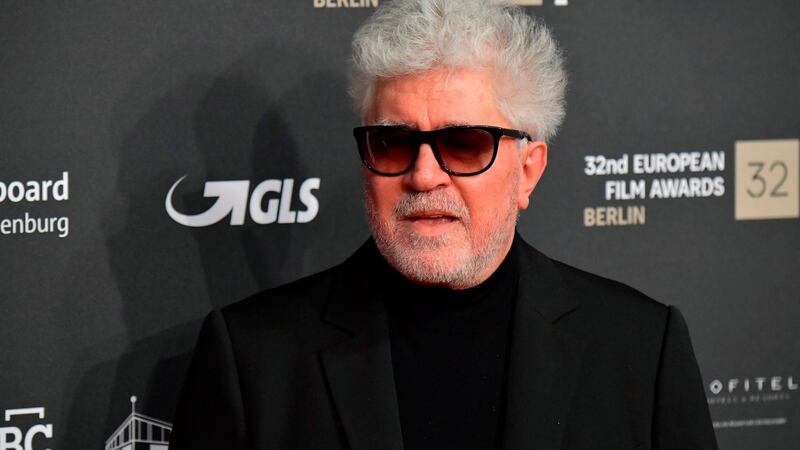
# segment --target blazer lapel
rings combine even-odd
[[[378,254],[371,241],[366,244],[343,265],[337,284],[332,290],[328,306],[324,316],[325,321],[350,333],[351,337],[321,352],[320,357],[336,408],[352,450],[402,450],[403,446],[391,356],[387,317],[375,268],[383,265],[373,257]]]
[[[521,241],[520,276],[509,359],[506,414],[504,436],[504,449],[509,450],[548,450],[560,448],[563,432],[565,428],[572,396],[577,384],[583,352],[583,342],[579,337],[559,329],[557,321],[578,306],[551,260]]]
[[[507,450],[554,450],[560,446],[573,392],[576,388],[583,352],[583,343],[579,337],[559,329],[557,322],[578,306],[552,262],[519,239],[520,277],[515,308],[509,357],[506,415],[503,447]],[[344,264],[332,290],[324,318],[326,322],[351,334],[349,338],[320,353],[320,359],[349,443],[353,450],[402,450],[403,446],[390,349],[387,318],[381,290],[380,275],[375,268],[386,265],[370,240]]]

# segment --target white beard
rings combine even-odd
[[[389,221],[379,219],[373,199],[365,191],[365,202],[368,221],[378,249],[391,266],[412,282],[419,284],[440,286],[452,289],[465,289],[481,283],[492,273],[485,273],[491,264],[499,264],[505,255],[500,254],[508,250],[514,234],[518,216],[516,197],[519,175],[511,180],[505,200],[507,206],[499,224],[493,229],[475,229],[469,211],[464,203],[441,190],[405,194],[396,205]],[[443,211],[457,218],[464,229],[437,236],[422,236],[409,227],[401,218],[415,212],[432,210]]]

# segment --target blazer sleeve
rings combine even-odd
[[[718,449],[700,374],[685,321],[676,307],[669,307],[666,327],[664,335],[656,384],[653,424],[653,450],[664,450],[691,449],[696,450]]]
[[[221,448],[233,450],[243,450],[247,448],[245,417],[236,362],[227,326],[221,313],[215,309],[207,317],[203,323],[187,377],[179,399],[169,449],[174,450],[194,450],[204,448]]]

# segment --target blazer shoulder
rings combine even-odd
[[[654,373],[659,365],[665,344],[670,340],[670,329],[680,328],[682,317],[677,308],[666,305],[623,283],[590,273],[559,262],[554,262],[563,280],[576,299],[577,307],[562,319],[563,326],[584,339],[592,349],[590,353],[602,356],[605,360],[611,366],[630,366],[645,367],[647,373]],[[682,329],[678,333],[684,333],[688,342],[688,330]]]
[[[336,340],[343,333],[348,333],[347,324],[351,321],[341,319],[337,313],[343,313],[346,319],[359,319],[375,312],[377,302],[372,302],[370,294],[375,288],[370,283],[379,255],[371,238],[340,264],[289,283],[266,290],[221,309],[221,315],[232,334],[241,336],[280,337],[289,341],[306,340],[314,342],[317,336],[323,341]]]
[[[319,323],[330,288],[335,279],[339,265],[276,287],[264,290],[244,299],[222,308],[221,314],[229,328],[243,329],[275,330],[300,327],[305,324],[310,325]]]
[[[647,317],[665,319],[670,307],[652,298],[638,290],[624,283],[582,270],[561,262],[551,259],[562,278],[576,297],[580,305],[592,309],[599,309],[614,314],[635,315],[639,317]]]

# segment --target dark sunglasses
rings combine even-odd
[[[420,147],[424,143],[429,144],[440,167],[448,174],[458,176],[469,176],[479,174],[489,169],[495,160],[500,140],[504,135],[519,139],[532,140],[530,135],[521,131],[490,126],[455,126],[429,131],[414,130],[403,126],[387,125],[355,127],[353,131],[363,164],[372,171],[380,175],[389,176],[400,175],[410,170],[418,156]]]

